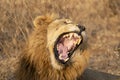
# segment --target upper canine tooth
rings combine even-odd
[[[69,37],[68,33],[67,35],[66,33],[66,37]]]
[[[72,38],[73,33],[72,35],[72,33],[68,35],[70,35],[70,38]]]
[[[64,34],[63,38],[67,37],[65,36]]]
[[[67,34],[62,37],[64,38],[68,37],[68,34]]]
[[[77,44],[79,44],[81,40],[82,39],[78,39]]]

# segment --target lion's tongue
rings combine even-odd
[[[59,58],[60,60],[64,60],[68,59],[68,56],[69,52],[68,51],[72,48],[73,44],[73,40],[71,40],[65,39],[63,43],[59,43],[58,46],[57,50],[58,48]]]
[[[65,46],[61,43],[58,44],[58,49],[59,59],[64,60],[67,58],[68,58],[68,53],[67,55],[68,50],[66,46]]]

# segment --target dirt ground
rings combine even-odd
[[[34,26],[32,22],[36,16],[42,15],[48,13],[53,13],[53,12],[58,14],[62,17],[69,18],[73,20],[74,22],[79,23],[85,26],[87,31],[88,39],[90,54],[91,54],[90,63],[88,67],[97,70],[120,76],[120,0],[61,0],[12,0],[0,0],[0,80],[14,80],[16,68],[18,63],[20,53],[23,48],[28,37],[32,31]]]

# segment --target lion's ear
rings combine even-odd
[[[33,20],[34,25],[36,28],[43,25],[48,25],[54,20],[58,17],[57,16],[56,14],[48,14],[44,16],[40,16],[36,17],[34,21]]]

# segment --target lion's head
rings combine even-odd
[[[47,33],[47,45],[46,47],[48,48],[50,55],[51,62],[53,67],[57,69],[61,69],[71,64],[72,64],[77,61],[81,58],[82,59],[86,53],[84,54],[82,54],[84,50],[85,48],[86,50],[87,39],[85,31],[85,27],[80,25],[81,24],[77,24],[73,23],[70,19],[57,19],[49,16],[49,17],[44,16],[40,16],[35,20],[35,24],[33,25],[39,26],[38,25],[44,24],[46,26],[47,24],[47,29],[46,27]],[[40,24],[36,25],[38,23]]]
[[[79,56],[83,55],[82,52],[83,49],[87,47],[86,46],[85,43],[83,47],[82,43],[83,45],[83,42],[86,43],[86,38],[85,27],[78,24],[73,23],[71,20],[67,19],[57,19],[53,21],[49,24],[49,25],[47,29],[47,46],[50,52],[51,64],[52,62],[53,67],[60,69],[66,66],[66,65],[73,64],[71,63],[76,61],[77,58],[78,60],[77,56]]]

